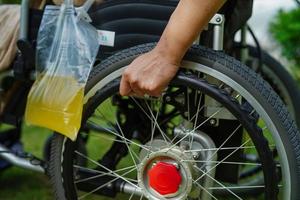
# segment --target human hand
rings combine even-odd
[[[122,96],[131,95],[144,96],[145,94],[158,97],[167,86],[172,79],[176,74],[179,68],[179,62],[166,52],[160,50],[158,46],[156,48],[149,52],[138,57],[127,67],[122,76],[120,88],[120,93]]]

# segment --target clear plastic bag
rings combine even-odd
[[[48,128],[58,132],[73,140],[75,140],[81,124],[81,118],[83,106],[84,90],[90,71],[94,63],[99,47],[97,30],[85,21],[78,19],[73,4],[72,0],[67,0],[61,7],[53,6],[48,6],[45,11],[39,31],[37,43],[36,66],[37,73],[35,82],[32,87],[28,96],[27,104],[26,108],[25,119],[29,124],[36,125]]]

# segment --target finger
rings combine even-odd
[[[144,96],[145,92],[146,91],[144,91],[136,85],[134,84],[130,84],[131,89],[134,94],[140,97]]]
[[[127,95],[132,97],[136,97],[140,98],[142,96],[137,94],[136,93],[132,91]]]
[[[153,83],[153,79],[151,82],[146,85],[148,86],[146,86],[144,91],[145,93],[150,95],[154,97],[160,97],[163,89],[164,87],[161,86],[156,83]]]
[[[133,82],[135,83],[130,83],[131,90],[137,95],[141,97],[144,96],[145,92],[146,93],[140,86],[137,82]]]
[[[132,90],[130,86],[130,84],[124,76],[124,74],[121,79],[121,81],[119,91],[121,96],[128,96]]]

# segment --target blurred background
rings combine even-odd
[[[262,48],[279,60],[300,84],[300,7],[292,0],[254,0],[254,4],[253,15],[249,22],[252,28],[255,32]],[[51,189],[46,177],[43,175],[14,167],[9,169],[4,171],[0,171],[0,200],[15,200],[19,199],[28,200],[52,200]],[[42,157],[41,152],[42,146],[50,133],[49,131],[41,128],[35,128],[24,126],[26,134],[24,134],[22,139],[25,145],[25,150],[29,151],[38,156]],[[0,4],[8,4],[19,3],[19,0],[0,0]],[[249,35],[248,42],[253,43]],[[1,127],[5,129],[6,127]]]
[[[293,0],[254,0],[253,14],[249,22],[250,26],[252,27],[256,34],[259,41],[264,49],[282,63],[299,82],[300,80],[300,9]],[[249,44],[254,41],[248,40]]]

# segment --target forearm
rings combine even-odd
[[[157,46],[158,49],[162,49],[167,50],[170,58],[174,60],[174,62],[179,63],[182,58],[189,47],[207,24],[212,17],[220,8],[226,0],[181,0],[178,5],[171,17],[167,26]]]

